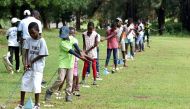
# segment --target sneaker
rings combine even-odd
[[[45,84],[48,83],[44,80],[43,79],[41,84]]]
[[[106,67],[104,70],[104,74],[106,75],[110,73],[107,69]]]
[[[36,105],[32,108],[35,109],[40,109],[40,106],[38,105]]]
[[[70,95],[68,96],[66,96],[66,102],[72,102],[72,96]]]
[[[75,91],[74,90],[73,95],[77,96],[81,96],[80,95],[79,91]]]
[[[95,81],[94,80],[92,85],[97,85],[97,82]]]
[[[46,91],[45,97],[45,101],[49,101],[51,98],[51,96],[53,92],[51,92],[48,88]]]
[[[112,71],[112,73],[115,73],[115,68],[113,68]]]
[[[16,108],[13,109],[24,109],[24,106],[19,104]]]
[[[114,69],[117,71],[120,69],[118,68]]]

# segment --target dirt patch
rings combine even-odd
[[[133,96],[133,98],[138,99],[142,99],[143,100],[152,98],[149,96]]]
[[[0,35],[5,35],[6,34],[6,30],[4,29],[0,29]]]

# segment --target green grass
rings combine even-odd
[[[63,100],[56,100],[54,95],[51,102],[56,106],[52,109],[189,109],[190,107],[190,84],[189,86],[190,80],[190,66],[189,68],[190,62],[190,45],[189,47],[190,38],[181,38],[173,36],[171,37],[166,36],[164,37],[151,37],[151,48],[146,48],[145,52],[137,54],[134,61],[129,61],[129,67],[125,69],[120,70],[118,73],[112,74],[106,76],[102,74],[103,81],[98,81],[99,87],[83,88],[81,86],[81,97],[74,97],[73,102],[71,103],[67,103]],[[0,62],[0,104],[3,104],[7,100],[10,91],[14,90],[15,93],[10,103],[7,105],[8,109],[12,109],[18,104],[19,100],[19,88],[14,87],[21,82],[17,80],[21,77],[22,73],[11,75],[7,74],[3,64]],[[58,62],[58,45],[59,39],[57,38],[58,34],[58,30],[52,30],[48,32],[44,32],[43,36],[45,37],[48,47],[49,51],[49,55],[46,60],[46,67],[44,72],[44,76],[45,80],[49,81],[52,76],[55,72],[57,68]],[[0,37],[0,45],[1,49],[0,56],[1,56],[7,52],[6,41],[4,37]],[[100,43],[100,54],[101,58],[105,58],[106,54],[106,43]],[[41,109],[48,109],[47,107],[43,107],[43,102],[44,94],[45,90],[43,89],[41,96]],[[82,42],[80,32],[77,36],[81,47]],[[91,84],[92,82],[92,76],[88,78],[88,83]],[[82,62],[80,61],[79,73],[82,69]],[[100,61],[102,69],[105,61]],[[26,100],[29,96],[33,96],[33,94],[26,94]],[[110,60],[110,67],[112,63]],[[103,72],[101,68],[101,73]]]

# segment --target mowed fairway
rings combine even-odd
[[[44,99],[44,94],[46,89],[43,89],[41,96],[41,108],[44,109],[189,109],[190,107],[190,42],[190,38],[182,38],[171,36],[164,36],[162,37],[151,37],[151,48],[146,48],[144,52],[136,54],[134,61],[128,61],[130,67],[121,69],[116,74],[103,75],[103,70],[105,61],[103,60],[100,61],[101,71],[103,81],[98,81],[99,87],[92,86],[92,75],[87,78],[90,88],[81,88],[80,92],[82,96],[78,97],[73,97],[73,103],[66,103],[64,99],[57,100],[55,94],[52,98],[52,101],[49,102],[55,106],[53,107],[44,107],[44,104],[42,102]],[[11,92],[15,91],[10,103],[7,104],[7,109],[13,109],[19,102],[19,87],[15,87],[20,84],[19,78],[21,77],[22,73],[15,74],[13,75],[7,74],[4,66],[1,61],[0,66],[0,104],[4,104],[8,98]],[[58,34],[58,30],[53,30],[43,33],[47,43],[49,51],[49,55],[46,60],[46,66],[44,74],[44,78],[48,83],[52,77],[57,69],[58,63],[58,54],[59,50],[58,46],[59,42]],[[1,35],[0,40],[0,55],[1,57],[6,53],[7,49],[6,44],[6,40]],[[100,50],[100,58],[105,60],[106,54],[106,42],[99,44]],[[79,32],[77,36],[80,46],[82,45],[81,35]],[[79,72],[81,77],[81,71],[83,66],[80,60]],[[30,95],[33,99],[34,94],[26,94],[26,101]],[[110,69],[113,62],[110,60]],[[56,75],[53,79],[54,79],[58,76]]]

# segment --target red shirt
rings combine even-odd
[[[116,35],[112,37],[107,40],[107,48],[109,49],[113,49],[118,48],[117,34],[117,32],[115,30],[111,29],[110,28],[107,32],[107,37],[112,34],[116,34]]]

